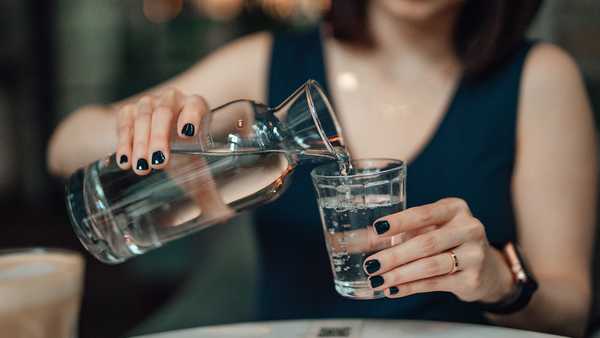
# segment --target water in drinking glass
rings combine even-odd
[[[377,241],[374,235],[372,227],[373,222],[379,218],[400,211],[404,209],[404,203],[398,197],[381,195],[382,196],[369,196],[371,202],[354,204],[334,199],[334,198],[321,200],[319,204],[322,222],[326,232],[326,243],[331,259],[335,287],[340,293],[351,294],[361,298],[361,294],[356,294],[357,290],[367,289],[366,296],[370,296],[369,287],[366,274],[363,269],[364,259],[379,250],[389,246],[389,240]],[[378,291],[373,296],[383,296],[382,292]]]
[[[326,165],[316,168],[312,174],[314,184],[319,196],[318,202],[327,248],[330,258],[336,292],[344,296],[359,299],[369,299],[385,297],[382,291],[373,291],[368,280],[368,276],[363,269],[363,264],[366,257],[391,245],[391,239],[377,236],[372,226],[373,222],[379,218],[405,209],[405,169],[402,162],[390,160],[360,160],[352,162],[353,166],[346,175],[342,175],[343,168],[332,165]]]

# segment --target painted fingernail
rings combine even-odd
[[[140,171],[144,171],[149,169],[149,167],[148,163],[145,159],[141,158],[137,160],[136,169]]]
[[[390,225],[388,221],[382,220],[374,223],[374,225],[373,225],[378,235],[380,235],[386,232],[390,229]]]
[[[121,155],[120,158],[119,163],[122,164],[127,163],[128,161],[128,157],[125,155]]]
[[[372,288],[376,288],[384,284],[384,280],[383,277],[379,276],[374,276],[369,278],[370,283]]]
[[[368,274],[372,274],[376,272],[381,268],[380,264],[378,260],[369,260],[365,262],[365,269]]]
[[[393,286],[389,288],[389,291],[390,295],[394,295],[398,293],[399,291],[399,289],[397,287]]]
[[[166,157],[165,156],[163,152],[159,150],[160,151],[155,151],[152,155],[152,164],[155,165],[160,165],[160,164],[164,163]]]
[[[183,126],[182,130],[182,134],[188,136],[193,136],[195,132],[195,128],[193,124],[189,123],[187,123]]]

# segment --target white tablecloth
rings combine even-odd
[[[300,320],[298,321],[287,321],[259,322],[205,327],[161,333],[136,337],[134,338],[364,338],[469,338],[473,337],[496,338],[548,338],[557,336],[526,331],[487,326],[439,322],[392,320]]]

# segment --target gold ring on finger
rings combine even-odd
[[[451,266],[449,270],[448,274],[452,274],[460,270],[459,263],[457,256],[454,251],[449,251],[447,253],[450,259],[450,262]]]

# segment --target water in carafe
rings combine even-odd
[[[170,161],[164,169],[153,171],[144,177],[119,168],[114,155],[83,168],[72,175],[67,185],[67,204],[74,228],[83,245],[99,259],[107,263],[118,263],[208,226],[226,221],[239,212],[272,201],[282,193],[295,166],[307,160],[336,160],[345,170],[350,158],[344,148],[336,118],[327,99],[316,82],[310,80],[279,106],[273,109],[246,99],[234,101],[215,109],[204,117],[196,137],[191,140],[172,141]]]

